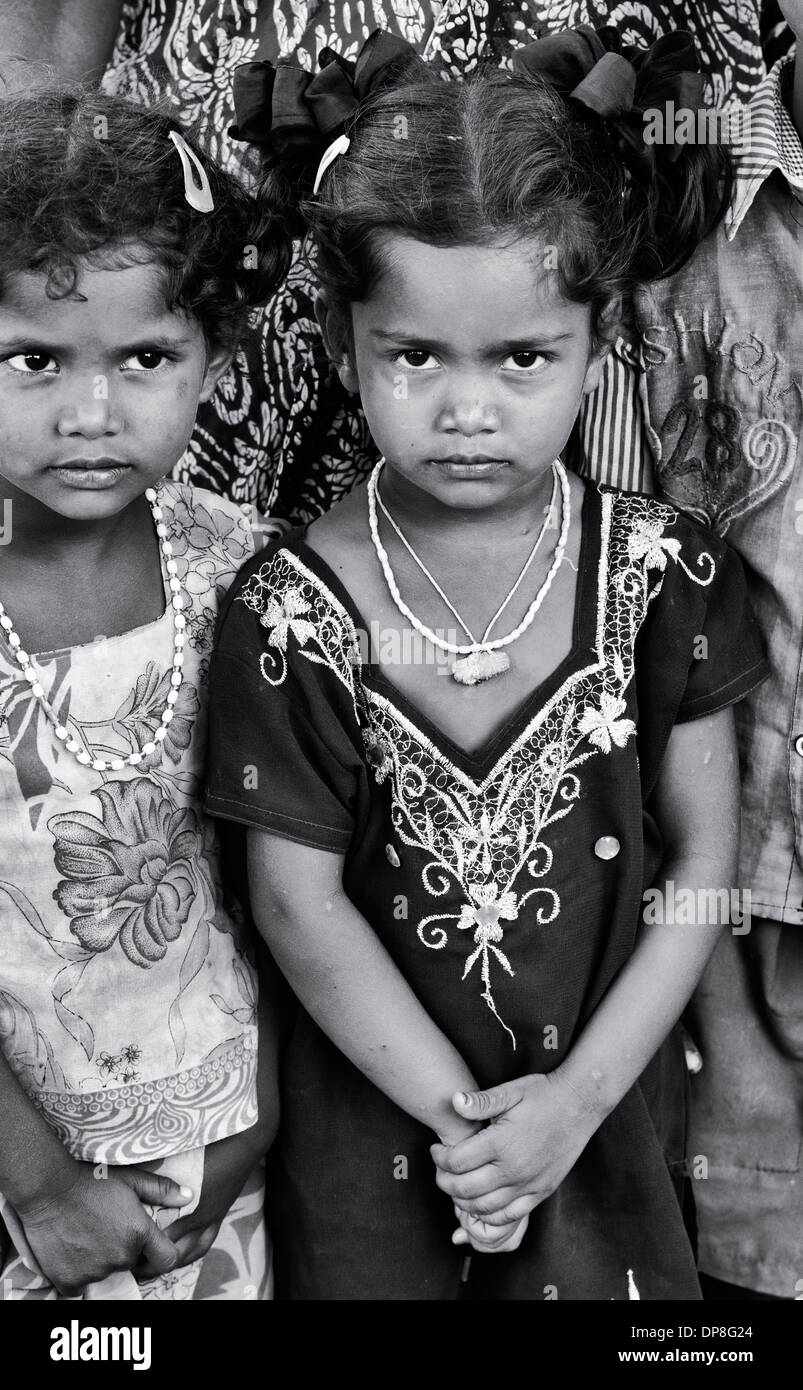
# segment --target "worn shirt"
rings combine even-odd
[[[739,883],[750,890],[754,914],[792,923],[803,924],[803,610],[800,582],[803,553],[803,331],[803,150],[783,102],[784,84],[792,75],[790,63],[775,67],[750,106],[750,145],[736,156],[735,192],[726,220],[679,275],[642,291],[636,299],[636,316],[644,347],[644,392],[657,489],[726,539],[746,561],[751,599],[766,642],[771,676],[737,711],[743,782]]]
[[[679,274],[639,291],[634,306],[640,345],[621,339],[606,393],[600,395],[586,431],[586,473],[626,487],[641,487],[650,473],[656,490],[714,529],[746,560],[750,596],[767,646],[771,677],[737,711],[743,785],[739,884],[750,892],[754,914],[785,922],[803,924],[803,605],[800,600],[800,560],[803,553],[803,460],[799,443],[803,424],[803,246],[803,149],[788,112],[792,62],[784,59],[772,69],[749,105],[744,146],[734,150],[734,192],[726,218]],[[595,443],[619,436],[630,441],[626,467]],[[613,460],[602,473],[598,459]]]

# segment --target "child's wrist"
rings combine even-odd
[[[445,1118],[432,1126],[438,1137],[440,1143],[450,1147],[475,1134],[482,1128],[480,1123],[463,1119],[457,1115],[450,1118]]]
[[[572,1099],[572,1119],[578,1123],[587,1126],[590,1134],[594,1133],[616,1106],[621,1098],[604,1073],[596,1069],[589,1069],[572,1062],[571,1055],[549,1076],[556,1082],[563,1086]]]
[[[22,1221],[34,1218],[54,1202],[65,1196],[74,1187],[82,1165],[59,1144],[60,1153],[55,1151],[45,1168],[38,1168],[31,1172],[15,1175],[13,1182],[6,1182],[3,1192]]]

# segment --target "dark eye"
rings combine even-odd
[[[397,360],[403,365],[413,368],[419,368],[425,366],[430,360],[434,361],[432,354],[425,350],[418,350],[409,349],[400,351],[397,355]]]
[[[165,354],[159,350],[153,349],[144,349],[136,352],[122,364],[123,369],[135,371],[147,371],[157,369],[165,360]]]
[[[544,354],[535,350],[514,352],[505,362],[512,364],[514,370],[520,371],[530,369],[539,366],[547,360]]]
[[[47,352],[35,352],[18,353],[6,359],[12,369],[23,374],[42,374],[51,362],[55,365],[54,359]]]

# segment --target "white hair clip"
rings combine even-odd
[[[184,193],[187,203],[198,212],[206,213],[214,210],[214,202],[206,171],[197,156],[190,148],[182,135],[178,132],[171,130],[169,136],[177,151],[181,160],[184,178]],[[193,174],[197,173],[197,183]]]
[[[332,163],[341,155],[346,153],[350,145],[350,138],[344,135],[340,135],[328,146],[319,163],[313,186],[313,196],[318,193],[324,175]]]

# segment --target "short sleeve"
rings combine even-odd
[[[671,543],[680,542],[676,559],[667,554],[660,590],[651,601],[635,647],[639,759],[645,796],[653,786],[674,725],[709,715],[740,701],[765,680],[769,673],[759,627],[751,609],[743,565],[737,553],[722,541],[681,515],[668,533]]]
[[[675,722],[680,723],[708,715],[739,701],[764,680],[769,673],[760,631],[750,605],[743,565],[737,553],[726,545],[720,547],[721,553],[706,602],[704,619],[699,633],[695,634],[685,687]]]
[[[346,853],[354,836],[360,784],[366,773],[347,662],[337,660],[337,616],[325,611],[325,601],[310,579],[296,574],[288,588],[286,551],[272,547],[243,568],[221,612],[210,670],[209,750],[206,807],[210,814],[268,831],[297,842],[328,851]]]

